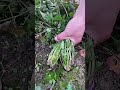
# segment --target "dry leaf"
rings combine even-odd
[[[117,60],[117,59],[115,55],[114,55],[110,57],[109,57],[106,62],[108,65],[110,69],[111,70],[115,72],[116,74],[120,75],[120,65],[118,61]],[[117,54],[117,57],[120,57],[120,53],[118,56]]]
[[[120,75],[120,64],[116,64],[118,65],[114,65],[113,67],[110,67],[110,70],[113,70],[116,74]]]

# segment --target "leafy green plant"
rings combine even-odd
[[[36,26],[34,26],[39,28],[35,28],[35,33],[38,34],[38,33],[42,35],[40,36],[44,37],[44,39],[45,40],[42,40],[43,38],[41,38],[41,42],[42,41],[44,41],[46,44],[46,42],[50,44],[51,44],[55,43],[54,38],[55,35],[58,34],[63,31],[65,27],[68,22],[72,17],[76,7],[75,6],[75,5],[70,2],[72,1],[66,2],[63,0],[36,0],[35,10],[35,14],[36,20],[35,19]],[[48,28],[52,30],[49,33],[48,30],[47,32]]]
[[[69,72],[65,71],[62,73],[63,78],[59,81],[59,86],[61,86],[61,88],[65,88],[60,90],[66,90],[70,89],[75,90],[80,90],[81,84],[80,86],[78,78],[80,73],[80,72],[78,67],[73,67]],[[83,88],[83,90],[84,90],[84,89]]]
[[[47,71],[44,78],[45,83],[50,83],[51,84],[55,82],[58,78],[59,77],[56,73],[55,71]]]
[[[50,53],[48,58],[47,65],[50,65],[50,67],[53,67],[57,62],[60,56],[61,47],[60,44],[56,44]]]
[[[52,66],[52,70],[48,70],[44,71],[45,73],[41,82],[44,84],[45,84],[44,86],[48,85],[49,88],[53,90],[74,90],[78,90],[79,84],[77,80],[78,78],[79,69],[73,69],[75,68],[71,66],[72,62],[72,60],[74,60],[75,53],[74,44],[69,39],[63,40],[59,42],[56,43],[54,39],[54,36],[62,32],[64,29],[69,20],[72,18],[74,13],[76,9],[75,5],[71,2],[73,0],[36,0],[35,15],[35,31],[36,35],[40,35],[40,40],[42,43],[46,43],[51,46],[52,46],[52,49],[49,55],[48,54],[47,66],[48,64],[51,68]],[[42,82],[47,82],[45,83]],[[68,71],[70,72],[67,72]],[[65,72],[67,73],[64,73]]]
[[[65,81],[59,81],[59,86],[61,90],[65,90],[66,86],[67,86],[67,82]]]
[[[73,42],[71,42],[68,38],[66,41],[62,41],[61,44],[61,55],[62,63],[65,69],[65,70],[69,71],[71,68],[71,64],[74,59],[74,57],[75,51]]]
[[[64,68],[65,68],[65,70],[69,71],[71,68],[71,64],[73,59],[74,61],[74,57],[75,51],[73,42],[70,41],[70,39],[68,39],[61,41],[61,42],[56,44],[53,48],[49,55],[47,63],[48,66],[49,64],[52,68],[57,62],[59,58],[60,59]]]
[[[92,78],[95,72],[95,57],[93,45],[92,39],[88,36],[87,37],[87,42],[86,40],[85,45],[86,57],[85,58],[87,66],[88,66],[87,69],[86,78],[87,82]]]

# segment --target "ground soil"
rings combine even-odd
[[[106,63],[106,58],[107,60],[108,55],[105,54],[97,51],[98,50],[94,50],[98,53],[95,54],[99,57],[102,57],[97,59],[97,60],[103,62],[103,63],[100,69],[95,73],[94,82],[94,88],[92,89],[92,88],[90,89],[89,87],[89,90],[115,90],[120,90],[120,76],[116,74],[112,71],[110,71]],[[46,45],[37,41],[36,44],[36,60],[41,62],[42,63],[44,67],[43,66],[37,74],[36,75],[36,79],[39,81],[43,80],[42,79],[43,74],[44,76],[44,72],[47,68],[48,69],[50,68],[46,65],[47,61],[47,55],[49,54],[50,50],[49,45]],[[47,90],[46,88],[45,90]],[[101,59],[103,60],[100,60]]]
[[[95,90],[120,90],[120,76],[116,74],[112,71],[111,72],[105,63],[97,73],[96,72],[95,79]]]
[[[36,52],[35,50],[36,54],[36,62],[39,63],[37,62],[41,63],[42,66],[41,67],[39,71],[37,72],[36,73],[36,77],[35,75],[36,81],[36,83],[40,83],[39,84],[43,90],[50,90],[48,89],[52,86],[48,85],[44,86],[46,85],[42,83],[43,78],[45,74],[45,71],[51,68],[48,66],[47,65],[48,54],[49,54],[51,50],[49,46],[50,45],[46,45],[38,41],[36,41],[36,46],[35,44],[36,48]],[[76,61],[73,63],[76,64],[79,66],[80,70],[81,73],[78,74],[81,79],[78,80],[81,82],[79,82],[81,85],[83,89],[85,82],[84,71],[85,73],[85,63],[82,62],[83,58],[82,60],[82,56],[81,58],[78,58],[79,56],[80,55],[76,56]],[[64,76],[64,80],[67,80],[67,78],[68,77]],[[53,70],[57,68],[57,67],[56,65],[53,69]],[[64,73],[67,73],[65,70]],[[57,82],[56,87],[58,83],[59,82]],[[58,86],[57,88],[59,89]],[[72,74],[74,74],[73,72]],[[69,77],[69,74],[68,75]]]
[[[29,90],[27,89],[31,86],[30,84],[31,76],[34,69],[34,62],[35,58],[34,53],[34,44],[33,40],[29,37],[24,37],[16,38],[14,35],[7,32],[4,32],[0,33],[0,73],[2,90]]]
[[[13,88],[13,90],[27,90],[30,86],[30,82],[34,65],[34,47],[33,42],[31,38],[23,38],[18,40],[15,36],[9,33],[1,33],[0,38],[0,59],[1,63],[0,68],[0,73],[2,84],[2,90],[8,90],[9,88]],[[98,59],[99,62],[101,58],[102,59],[103,64],[100,69],[96,72],[94,80],[95,81],[95,85],[94,89],[97,90],[120,90],[120,76],[116,74],[112,71],[110,71],[106,63],[105,64],[106,59],[108,56],[104,54],[97,51],[97,56],[102,57]],[[46,64],[47,58],[50,51],[49,45],[44,44],[38,41],[35,44],[36,48],[35,52],[36,58],[36,60],[40,62],[44,67],[41,68],[39,72],[38,74],[37,72],[36,79],[37,81],[41,81],[42,79],[43,74],[44,76],[44,71],[49,68]],[[78,61],[77,63],[79,63]]]
[[[103,53],[104,52],[99,52],[98,49],[98,48],[95,49],[96,55],[97,56],[99,57],[95,60],[102,62],[103,62],[102,66],[100,68],[95,74],[94,81],[95,79],[95,86],[94,90],[120,90],[120,75],[118,75],[114,72],[110,70],[106,62],[107,58],[111,56],[110,55]],[[99,47],[99,51],[100,49]],[[102,48],[101,50],[102,51]]]
[[[27,90],[30,85],[30,83],[29,83],[31,79],[33,68],[34,58],[33,54],[34,56],[34,50],[32,42],[32,39],[28,38],[25,39],[25,38],[20,41],[20,40],[18,41],[15,36],[12,35],[7,33],[2,33],[0,36],[0,61],[1,59],[0,73],[2,82],[2,86],[3,90],[8,90],[8,88],[12,88],[15,90]],[[96,72],[94,80],[95,80],[95,90],[120,90],[120,76],[116,74],[112,71],[111,72],[105,62],[106,58],[104,53],[104,56],[103,53],[97,53],[99,57],[101,54],[103,59],[102,61],[104,62],[101,68]],[[47,58],[50,51],[51,50],[48,45],[38,42],[36,42],[36,59],[40,59],[37,61],[40,61],[44,67],[45,68],[40,69],[39,74],[38,72],[36,78],[38,81],[42,80],[42,76],[44,75],[44,70],[49,68],[46,64]]]

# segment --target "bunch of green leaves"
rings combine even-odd
[[[59,75],[57,75],[55,71],[51,71],[51,73],[49,70],[48,73],[47,71],[45,75],[44,78],[45,76],[44,80],[45,84],[47,82],[48,83],[49,82],[51,84],[55,82],[59,77]]]
[[[95,74],[96,71],[100,69],[100,68],[103,63],[95,60],[96,59],[94,49],[93,43],[92,39],[88,36],[87,36],[85,44],[85,48],[86,58],[85,56],[86,64],[86,73],[87,71],[86,76],[86,80],[87,84],[91,79],[92,81]]]
[[[58,34],[63,31],[65,27],[68,22],[72,17],[74,12],[75,12],[75,7],[76,9],[75,5],[72,4],[74,3],[68,2],[64,2],[64,0],[36,0],[35,11],[36,21],[35,19],[36,23],[36,27],[40,27],[35,29],[36,34],[39,33],[43,33],[41,34],[45,39],[44,38],[45,42],[48,42],[53,43],[54,41],[54,37],[57,33]]]
[[[65,70],[69,71],[71,68],[71,64],[74,59],[75,49],[74,50],[74,45],[68,38],[66,41],[62,41],[61,44],[61,55],[62,63],[65,69]]]
[[[93,77],[95,70],[95,57],[93,44],[92,39],[88,36],[87,35],[87,39],[85,43],[85,44],[86,58],[85,56],[86,64],[87,68],[85,69],[87,69],[86,78],[87,82],[88,81]]]
[[[60,79],[60,75],[62,74],[63,70],[64,70],[62,66],[59,65],[57,69],[50,71],[52,70],[47,70],[46,69],[45,74],[43,78],[43,81],[41,81],[45,84],[49,84],[47,83],[51,84],[55,82],[58,82],[56,81]]]
[[[79,73],[79,68],[75,67],[72,67],[74,68],[70,71],[69,72],[65,71],[64,71],[63,67],[59,65],[58,68],[57,68],[54,70],[49,70],[45,71],[45,74],[42,81],[43,83],[43,84],[47,85],[51,85],[52,86],[54,84],[53,90],[58,90],[59,87],[59,90],[70,90],[68,89],[73,90],[80,90],[81,85],[80,87],[78,81],[78,75],[80,72]]]
[[[80,86],[81,87],[79,83],[78,77],[80,73],[79,68],[77,67],[73,67],[71,71],[67,72],[68,71],[64,71],[62,74],[63,78],[60,79],[58,83],[59,83],[59,86],[60,90],[70,90],[68,89],[73,90],[80,90]]]
[[[59,58],[60,58],[61,46],[61,44],[57,43],[54,47],[50,53],[48,58],[47,65],[51,65],[49,66],[52,67],[57,63]]]
[[[47,65],[50,65],[52,68],[56,63],[57,65],[58,59],[60,59],[65,70],[69,71],[71,68],[71,64],[73,59],[74,61],[74,57],[75,51],[73,42],[70,41],[70,39],[65,39],[67,40],[64,40],[56,44],[53,48],[48,57]]]

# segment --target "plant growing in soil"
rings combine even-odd
[[[35,32],[37,36],[41,38],[39,38],[40,40],[40,41],[51,45],[51,44],[55,43],[54,38],[55,35],[58,34],[63,31],[65,27],[68,22],[73,16],[74,13],[76,9],[74,8],[76,8],[74,4],[72,2],[72,0],[71,0],[67,2],[64,0],[36,0],[35,11]]]
[[[74,43],[69,40],[71,39],[68,39],[64,40],[56,44],[53,48],[48,57],[47,65],[51,65],[49,66],[52,67],[56,64],[57,64],[59,58],[60,59],[63,66],[65,70],[69,71],[71,68],[72,61],[74,60],[74,55],[75,57],[74,53],[75,55]]]
[[[87,70],[86,77],[86,84],[87,82],[88,84],[89,80],[93,80],[93,78],[95,71],[95,58],[93,44],[92,40],[88,35],[87,38],[85,45],[86,49],[85,47],[86,51],[86,57],[85,58],[87,67],[86,72]]]
[[[54,37],[57,33],[58,34],[63,31],[66,25],[71,18],[72,18],[75,11],[77,7],[76,7],[74,3],[72,3],[72,0],[36,0],[35,11],[35,28],[36,38],[37,42],[43,43],[53,47],[50,53],[49,52],[47,52],[46,55],[49,53],[48,58],[48,59],[44,58],[40,60],[41,64],[40,71],[44,71],[41,73],[40,74],[40,81],[39,78],[37,79],[36,84],[38,86],[42,89],[45,90],[80,90],[80,89],[85,86],[82,83],[84,80],[82,69],[81,62],[79,65],[75,63],[81,58],[76,57],[75,52],[74,43],[67,39],[56,43],[54,39]],[[51,71],[47,65],[54,68]],[[76,60],[73,67],[72,66],[73,62],[71,61]],[[44,63],[42,62],[45,61]],[[46,50],[44,51],[46,52]],[[47,64],[46,63],[47,60]],[[60,60],[60,64],[59,62]],[[39,77],[39,75],[37,76]],[[84,90],[83,88],[82,90]]]

